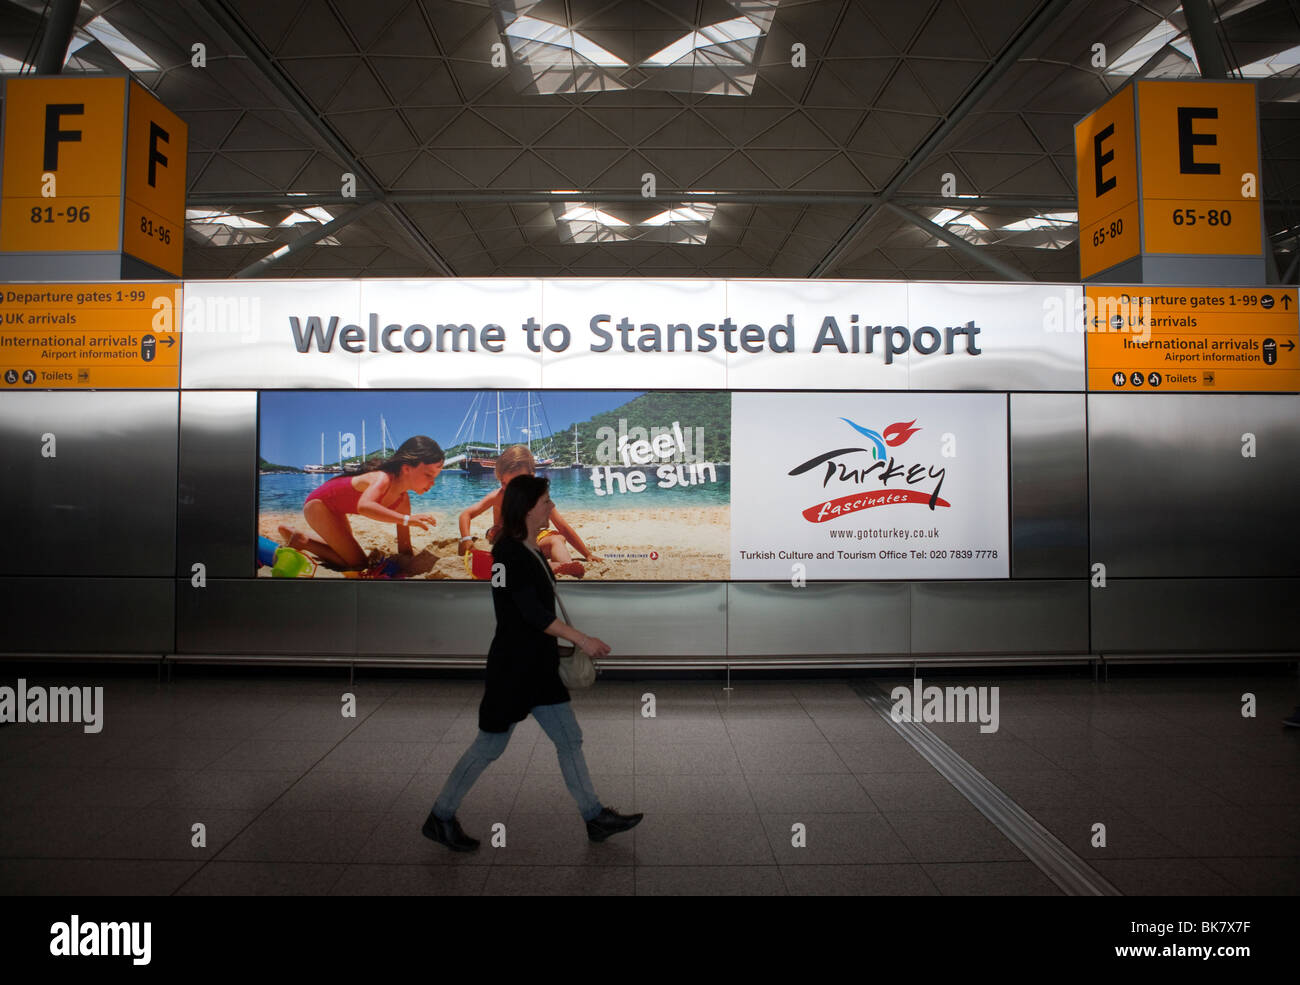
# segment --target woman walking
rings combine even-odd
[[[547,479],[524,474],[510,481],[502,501],[502,531],[492,552],[495,565],[503,566],[504,579],[493,577],[493,602],[497,625],[487,660],[485,693],[479,708],[479,734],[455,766],[423,826],[422,834],[456,851],[474,851],[480,842],[466,835],[455,817],[459,804],[486,767],[504,752],[516,724],[531,713],[556,747],[563,778],[586,823],[589,839],[598,842],[637,825],[643,814],[623,815],[601,804],[593,788],[582,750],[582,734],[571,708],[569,694],[558,675],[557,637],[568,640],[596,659],[607,655],[611,648],[601,640],[587,636],[555,617],[554,577],[537,544],[537,533],[545,528],[552,509]]]

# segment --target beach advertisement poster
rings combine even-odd
[[[528,472],[547,478],[555,508],[538,544],[559,580],[667,581],[726,581],[730,576],[731,393],[716,391],[265,391],[259,394],[258,510],[255,570],[257,577],[491,580],[491,547],[498,533],[503,482]]]
[[[1007,421],[1006,397],[998,394],[798,393],[734,393],[733,398],[732,577],[737,580],[832,580],[1005,578],[1009,576]]]

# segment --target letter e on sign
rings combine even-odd
[[[122,78],[61,76],[36,78],[9,78],[5,85],[4,118],[3,182],[0,188],[0,250],[20,252],[117,251],[121,239],[122,145],[126,106],[126,80]],[[45,174],[54,175],[57,196],[42,197],[42,187]],[[68,221],[67,209],[75,208],[76,221]]]
[[[1242,198],[1242,175],[1260,173],[1257,98],[1253,82],[1174,82],[1141,80],[1136,85],[1142,183],[1143,249],[1146,253],[1215,256],[1262,256],[1262,238],[1259,199]],[[1189,211],[1195,214],[1195,222],[1188,221]]]
[[[1081,276],[1085,278],[1131,258],[1137,254],[1139,247],[1139,228],[1136,124],[1132,87],[1122,90],[1075,126],[1076,179],[1078,187]]]
[[[126,253],[177,276],[181,276],[184,229],[188,127],[183,121],[140,85],[131,83],[128,113],[123,248]]]

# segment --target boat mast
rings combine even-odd
[[[500,429],[500,415],[501,411],[500,400],[500,391],[496,391],[496,452],[498,456],[501,450]]]
[[[321,441],[320,456],[319,461],[322,468],[324,467],[324,434],[322,431],[321,436]]]

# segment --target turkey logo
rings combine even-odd
[[[809,522],[820,523],[867,508],[905,503],[927,505],[930,510],[952,505],[938,496],[947,472],[945,468],[920,464],[908,466],[897,462],[888,449],[901,446],[921,429],[913,427],[915,420],[891,424],[881,432],[860,425],[846,418],[839,419],[870,441],[870,447],[841,447],[816,456],[796,466],[787,473],[791,476],[800,476],[824,465],[822,483],[824,489],[833,481],[861,486],[877,481],[882,488],[875,490],[861,488],[849,495],[815,504],[801,511]],[[902,487],[924,482],[929,479],[939,480],[931,493]],[[868,455],[874,460],[868,464],[854,457],[859,454]],[[899,480],[899,486],[891,489],[887,486],[891,480]]]

